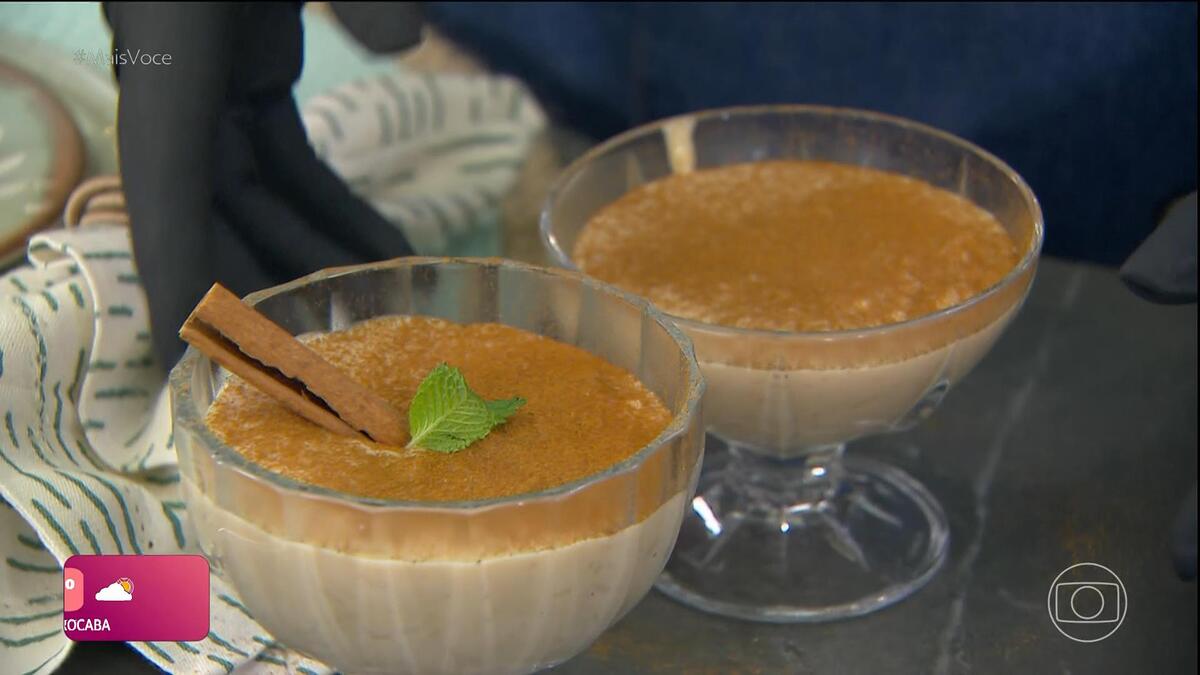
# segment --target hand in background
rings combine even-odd
[[[304,61],[300,4],[105,3],[116,53],[170,56],[170,63],[117,63],[119,87],[118,148],[136,261],[150,308],[155,350],[165,366],[170,367],[185,348],[175,333],[192,308],[215,280],[242,294],[323,268],[411,254],[412,250],[402,233],[361,200],[315,155],[309,144],[291,91]]]

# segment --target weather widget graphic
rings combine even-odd
[[[106,586],[96,593],[95,600],[100,601],[131,601],[133,588],[131,580],[126,577],[122,578]]]
[[[148,640],[191,641],[205,639],[209,630],[209,565],[201,555],[80,555],[69,558],[64,566],[64,631],[69,639],[80,641],[144,641]]]

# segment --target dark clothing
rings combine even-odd
[[[649,120],[698,109],[737,104],[791,102],[867,108],[909,117],[964,136],[1000,156],[1028,180],[1045,209],[1047,253],[1117,265],[1151,232],[1168,204],[1197,186],[1197,4],[879,3],[430,3],[425,8],[428,20],[451,37],[473,49],[494,66],[525,78],[559,121],[601,138]]]

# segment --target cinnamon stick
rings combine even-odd
[[[400,412],[379,396],[348,376],[290,334],[219,284],[214,284],[182,326],[180,337],[221,365],[306,419],[333,432],[345,435],[362,434],[374,441],[395,445],[404,443],[404,423]]]

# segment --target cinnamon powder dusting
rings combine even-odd
[[[584,350],[511,327],[495,324],[459,324],[429,317],[393,316],[374,319],[344,330],[313,337],[306,342],[329,361],[397,407],[407,420],[408,405],[424,377],[441,361],[460,368],[471,388],[488,400],[522,396],[528,401],[518,413],[478,442],[454,454],[391,447],[335,434],[296,416],[237,377],[231,377],[208,413],[207,422],[217,436],[253,462],[297,481],[364,497],[422,501],[474,500],[514,495],[552,488],[602,471],[635,454],[659,435],[672,417],[661,401],[628,372]]]
[[[817,161],[778,160],[741,164],[672,175],[636,188],[597,212],[581,232],[572,257],[584,272],[645,297],[672,315],[739,328],[796,331],[849,330],[905,321],[959,304],[997,284],[1018,263],[1017,245],[997,220],[967,199],[917,179],[864,167]]]

